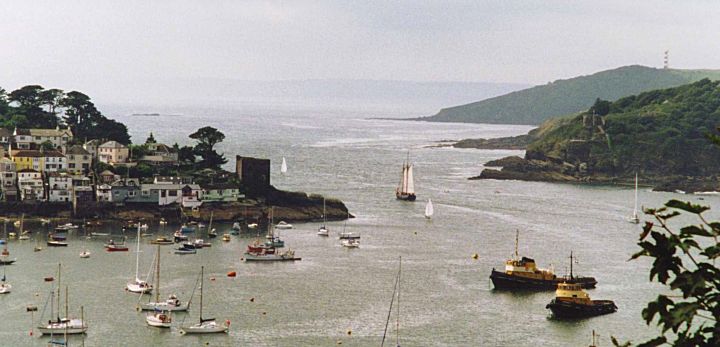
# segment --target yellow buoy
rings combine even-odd
[[[348,334],[346,335],[351,335],[352,334],[352,330],[350,329],[348,329],[346,333]]]
[[[478,259],[479,257],[480,256],[476,253],[475,252],[472,256],[473,259]]]

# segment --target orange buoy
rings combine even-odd
[[[231,271],[227,273],[227,276],[230,277],[236,277],[236,273],[235,271]]]

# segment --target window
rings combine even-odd
[[[176,197],[178,194],[179,193],[175,190],[170,190],[168,193],[168,195],[172,197]]]
[[[149,196],[149,191],[145,190],[143,190],[142,193],[143,196]]]
[[[75,164],[74,163],[70,163],[68,166],[68,168],[73,169],[75,168]]]

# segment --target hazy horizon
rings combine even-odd
[[[100,103],[125,101],[152,102],[163,99],[173,102],[173,88],[180,89],[197,81],[398,81],[428,83],[472,83],[537,85],[628,65],[662,67],[664,50],[670,50],[670,67],[686,69],[720,69],[720,48],[713,44],[720,26],[712,14],[720,14],[720,3],[699,0],[677,3],[669,1],[605,2],[529,1],[468,1],[446,2],[425,0],[385,2],[289,1],[180,1],[166,2],[6,1],[0,3],[0,37],[4,46],[0,53],[0,86],[9,90],[29,84],[84,92]],[[453,99],[443,106],[453,106]]]

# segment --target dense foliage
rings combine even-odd
[[[542,135],[528,146],[528,153],[541,153],[545,156],[558,158],[570,163],[587,163],[590,173],[603,173],[613,176],[630,176],[637,172],[646,176],[667,176],[671,175],[694,176],[712,176],[720,172],[720,149],[707,139],[720,123],[720,82],[705,79],[694,83],[678,87],[651,91],[623,98],[609,104],[608,115],[601,117],[592,115],[592,111],[573,116],[552,120],[540,127]]]
[[[12,129],[16,128],[56,128],[56,126],[70,127],[77,141],[82,141],[95,139],[112,140],[125,144],[130,144],[130,137],[125,125],[114,120],[106,118],[95,106],[87,95],[76,91],[66,93],[58,89],[46,89],[37,85],[29,85],[8,93],[0,87],[0,127]]]
[[[627,66],[616,69],[599,72],[592,75],[556,81],[543,85],[464,105],[443,109],[436,115],[421,119],[430,121],[509,124],[539,124],[552,117],[580,112],[592,106],[596,99],[615,100],[625,96],[655,89],[679,86],[705,78],[720,79],[720,71],[710,70],[689,70],[657,69],[640,66]]]
[[[650,273],[650,280],[658,282],[668,287],[669,291],[648,304],[641,314],[648,325],[654,322],[662,329],[660,335],[637,346],[646,347],[665,345],[678,346],[720,346],[720,271],[715,264],[716,260],[720,255],[720,246],[718,238],[720,234],[720,222],[707,220],[703,214],[709,207],[671,199],[663,208],[646,210],[645,213],[653,217],[654,221],[646,223],[640,236],[640,251],[633,255],[632,260],[641,257],[649,257],[654,260]],[[681,211],[697,216],[698,224],[685,226],[677,230],[670,225],[670,219],[681,215]],[[615,346],[621,345],[614,338]],[[630,346],[630,341],[621,346]]]

